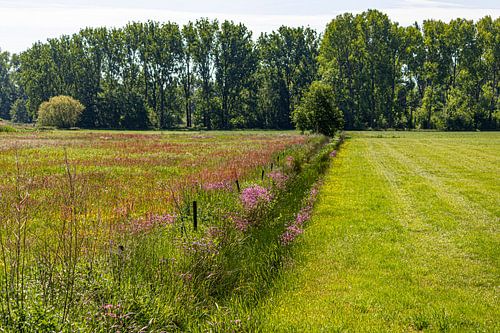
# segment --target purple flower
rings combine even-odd
[[[228,217],[233,221],[233,222],[236,229],[242,232],[244,232],[250,227],[251,223],[248,219],[242,217],[236,214],[233,214]]]
[[[288,168],[292,168],[294,163],[294,158],[291,156],[287,156],[285,159],[285,164]]]
[[[202,187],[202,188],[207,191],[214,190],[229,190],[231,189],[231,185],[229,182],[225,181],[221,181],[212,183],[204,184]]]
[[[337,156],[337,152],[338,151],[334,150],[330,153],[330,156],[331,158],[335,158]]]
[[[155,227],[162,225],[171,225],[175,223],[176,216],[171,214],[166,214],[162,215],[150,213],[144,217],[136,219],[131,222],[131,229],[132,233],[142,233],[150,231]]]
[[[304,205],[301,210],[297,214],[295,220],[287,227],[285,231],[281,236],[280,240],[283,245],[289,245],[296,237],[304,232],[302,228],[305,222],[311,219],[313,208],[313,206],[319,192],[318,190],[319,182],[311,189],[309,197],[305,200]]]
[[[258,207],[259,205],[268,203],[272,200],[272,196],[267,189],[258,185],[253,185],[243,190],[240,196],[240,199],[245,209],[252,210]]]
[[[296,217],[295,224],[299,226],[301,226],[307,221],[310,219],[311,215],[309,210],[300,210],[302,211],[298,213]]]
[[[272,179],[273,183],[279,188],[283,188],[288,180],[288,176],[277,170],[275,171],[273,171],[268,174],[268,177]]]
[[[304,230],[300,227],[296,225],[292,225],[287,227],[286,231],[284,233],[281,237],[281,241],[283,245],[287,245],[291,243],[296,237],[304,232]]]
[[[212,239],[201,238],[201,239],[196,241],[190,242],[183,243],[184,251],[205,256],[217,255],[219,252],[217,246]]]

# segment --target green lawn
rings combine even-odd
[[[500,331],[500,235],[499,231],[500,203],[500,133],[452,133],[354,132],[346,142],[327,175],[313,218],[295,249],[296,260],[283,275],[276,292],[269,296],[257,313],[265,331],[451,331]]]

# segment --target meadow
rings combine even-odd
[[[309,215],[312,204],[309,193],[329,162],[329,153],[338,145],[321,136],[306,136],[293,132],[186,132],[32,131],[0,132],[0,286],[2,291],[0,301],[1,329],[5,331],[120,331],[135,332],[213,330],[236,330],[242,327],[239,309],[249,307],[265,293],[280,270],[292,242],[302,231],[302,224],[291,223],[306,206]]]
[[[383,331],[498,331],[500,311],[498,304],[499,273],[500,141],[499,133],[385,132],[350,132],[330,141],[323,136],[274,131],[208,132],[21,131],[0,132],[0,288],[0,330],[9,332],[64,331],[100,332],[231,331],[239,332],[348,331],[364,332]]]
[[[294,250],[295,264],[283,274],[275,289],[257,310],[261,331],[275,331],[381,332],[386,331],[475,332],[498,332],[500,325],[499,287],[500,283],[500,176],[500,135],[495,133],[379,132],[351,132],[325,178],[313,216],[301,240]]]

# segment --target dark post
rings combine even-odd
[[[239,194],[240,192],[240,185],[238,179],[236,179],[236,184],[238,192]]]
[[[193,201],[193,227],[196,232],[198,224],[197,217],[197,201]]]
[[[273,169],[273,163],[271,163],[270,168],[271,172]]]
[[[264,178],[265,173],[264,169],[262,169],[261,178],[262,181]]]

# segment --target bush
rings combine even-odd
[[[68,128],[75,127],[79,120],[84,107],[80,102],[68,96],[57,96],[52,98],[47,102],[43,102],[40,106],[38,112],[38,120],[37,124],[40,126],[53,126],[59,128]]]
[[[330,137],[334,136],[338,129],[342,129],[344,125],[344,119],[343,114],[339,108],[335,105],[333,88],[322,82],[314,81],[305,94],[299,106],[293,113],[293,121],[300,131],[310,130],[317,133],[323,134]]]

